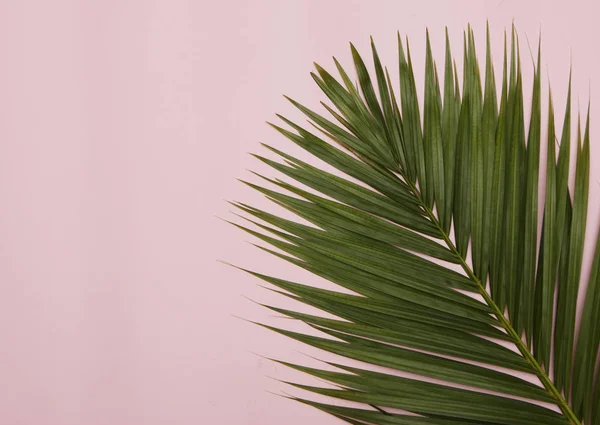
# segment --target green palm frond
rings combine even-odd
[[[371,39],[374,75],[370,74],[362,56],[351,46],[357,82],[335,61],[340,80],[318,65],[311,75],[330,101],[328,118],[289,98],[313,126],[301,126],[280,115],[282,124],[272,126],[292,142],[338,171],[333,173],[269,146],[265,146],[281,160],[255,155],[286,178],[261,177],[268,185],[247,184],[310,224],[290,220],[246,204],[233,203],[251,224],[235,224],[267,244],[260,248],[350,291],[327,290],[248,270],[287,297],[334,315],[332,319],[273,306],[266,307],[312,326],[323,337],[262,325],[269,329],[306,344],[347,358],[412,374],[412,378],[330,363],[338,372],[279,362],[289,367],[335,384],[335,389],[292,384],[311,393],[364,404],[353,408],[293,398],[353,424],[545,424],[600,425],[600,387],[597,363],[600,340],[600,242],[597,246],[581,315],[581,330],[576,335],[575,328],[586,225],[590,159],[589,107],[583,132],[578,121],[575,180],[572,192],[568,185],[571,142],[570,82],[560,141],[556,133],[553,103],[549,98],[547,138],[542,139],[540,48],[535,61],[530,113],[526,120],[518,36],[513,28],[509,43],[505,35],[501,90],[497,92],[488,29],[485,62],[481,72],[472,29],[465,31],[463,76],[459,76],[447,36],[442,78],[438,74],[427,33],[424,91],[420,102],[409,45],[399,37],[399,89],[381,61]],[[538,236],[538,208],[543,209],[542,231]],[[523,378],[517,372],[537,376],[539,384]],[[547,146],[547,159],[540,164],[542,142]],[[537,193],[541,175],[545,177],[543,193]],[[402,409],[407,414],[389,413],[385,408]]]

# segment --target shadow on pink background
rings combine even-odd
[[[318,352],[237,319],[233,315],[298,329],[298,325],[282,321],[242,296],[287,307],[291,303],[259,287],[256,279],[216,262],[219,258],[260,271],[320,285],[320,281],[273,259],[244,242],[248,237],[215,217],[233,218],[225,198],[266,206],[261,196],[237,182],[235,178],[254,179],[246,168],[273,174],[246,153],[261,152],[260,140],[303,156],[263,123],[279,111],[294,119],[300,117],[280,95],[284,93],[312,106],[323,98],[309,76],[313,60],[331,69],[333,55],[349,65],[349,40],[366,52],[369,34],[374,36],[382,59],[396,71],[396,30],[411,37],[416,70],[422,71],[425,26],[430,28],[435,56],[442,58],[444,25],[449,26],[455,55],[461,54],[461,31],[471,22],[482,44],[486,18],[490,21],[496,59],[500,60],[502,32],[514,20],[521,34],[525,78],[530,88],[531,66],[525,36],[535,45],[540,25],[543,32],[543,63],[549,70],[558,118],[563,114],[571,51],[574,65],[574,98],[587,105],[590,80],[600,75],[598,9],[595,1],[318,1],[312,0],[276,1],[20,1],[3,1],[0,5],[0,274],[0,425],[101,425],[216,424],[278,425],[342,423],[335,419],[267,392],[295,391],[268,377],[317,383],[251,353],[318,365],[305,354],[325,357]],[[592,134],[592,161],[586,275],[600,208],[597,161],[600,149]],[[600,100],[598,85],[591,84],[592,99]],[[593,103],[592,133],[598,118]]]

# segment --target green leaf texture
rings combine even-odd
[[[424,67],[413,65],[408,39],[398,34],[398,74],[394,77],[382,63],[374,41],[367,55],[350,45],[352,72],[333,59],[338,78],[319,64],[311,75],[328,100],[322,113],[288,97],[293,106],[306,116],[308,123],[295,122],[280,115],[272,128],[307,153],[303,159],[265,144],[267,153],[254,156],[273,169],[273,176],[260,175],[245,183],[299,218],[290,219],[244,203],[231,202],[241,218],[233,224],[258,239],[260,249],[346,289],[342,292],[286,280],[249,268],[242,268],[283,296],[326,313],[327,317],[269,305],[264,307],[310,326],[315,332],[297,332],[265,324],[261,325],[289,338],[364,365],[357,367],[342,363],[325,363],[319,369],[277,360],[280,364],[333,384],[333,388],[288,383],[303,395],[288,397],[353,424],[543,424],[600,425],[598,367],[600,336],[600,238],[589,277],[582,272],[588,205],[590,157],[590,107],[583,126],[579,122],[577,140],[571,144],[571,92],[569,80],[565,115],[558,141],[552,95],[545,113],[540,40],[531,73],[522,66],[519,37],[514,27],[505,38],[501,81],[497,84],[490,32],[487,28],[485,55],[477,52],[474,32],[470,26],[463,34],[462,76],[451,51],[448,30],[440,76],[428,31],[425,38]],[[423,87],[417,87],[415,72],[423,72]],[[575,155],[575,170],[570,170],[571,145]],[[578,295],[584,298],[583,311],[577,312]],[[353,403],[351,408],[331,399]],[[569,173],[576,175],[570,189]],[[309,154],[319,161],[306,162]]]

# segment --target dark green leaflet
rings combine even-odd
[[[458,122],[458,116],[460,108],[460,96],[458,86],[456,73],[454,71],[449,39],[447,28],[446,31],[446,47],[443,108],[442,113],[442,124],[444,175],[445,192],[444,195],[444,206],[440,209],[438,204],[438,212],[440,212],[440,220],[443,231],[449,234],[451,225],[453,206],[455,169],[456,159],[456,142]]]
[[[504,254],[503,263],[505,267],[503,282],[505,290],[508,312],[511,318],[518,323],[519,289],[518,283],[521,275],[520,271],[522,254],[523,230],[521,224],[522,201],[521,192],[521,165],[523,161],[524,129],[522,79],[520,64],[517,68],[516,63],[520,60],[513,47],[511,66],[511,79],[509,90],[505,136],[507,140],[505,203],[504,240]],[[516,38],[513,34],[513,45]]]
[[[558,238],[556,222],[556,202],[557,198],[556,187],[556,165],[554,115],[552,97],[550,93],[549,100],[547,150],[545,207],[538,270],[538,277],[535,289],[535,296],[534,327],[536,331],[533,335],[533,340],[536,358],[540,364],[548,368],[549,362],[552,338],[552,319],[557,269],[556,256],[555,252]]]
[[[504,213],[506,193],[505,187],[507,144],[505,135],[507,115],[508,99],[507,56],[506,35],[505,33],[502,87],[499,115],[495,134],[495,143],[494,168],[492,182],[492,204],[490,220],[490,276],[490,291],[493,298],[500,310],[504,311],[506,303],[503,285],[504,262]]]
[[[523,244],[522,274],[520,278],[520,292],[519,321],[517,330],[520,334],[525,333],[530,347],[531,346],[533,327],[533,315],[534,291],[536,271],[538,219],[538,190],[541,129],[541,56],[541,46],[539,46],[534,81],[531,110],[531,115],[526,153],[526,179],[523,234]]]
[[[496,84],[491,53],[491,48],[490,35],[488,26],[487,31],[486,44],[487,48],[484,102],[482,107],[481,138],[483,162],[482,174],[483,188],[483,194],[482,229],[488,228],[493,229],[494,197],[494,181],[496,149],[496,130],[498,119],[498,110],[496,90]],[[488,232],[481,232],[481,251],[480,256],[479,269],[475,270],[478,277],[485,282],[488,272],[491,252],[490,242],[492,238],[493,230]]]
[[[589,185],[589,114],[588,116],[583,144],[581,140],[581,128],[578,124],[577,161],[575,183],[575,189],[570,234],[568,264],[565,277],[559,280],[557,302],[557,316],[555,334],[555,371],[557,388],[562,389],[568,394],[570,390],[575,321],[577,296],[579,285],[583,253],[587,213],[587,205]]]
[[[429,182],[426,181],[425,161],[423,152],[422,133],[417,92],[410,57],[410,53],[407,49],[408,55],[408,59],[404,52],[402,41],[398,33],[400,85],[400,95],[402,110],[404,117],[403,136],[409,157],[408,163],[412,164],[409,169],[412,170],[408,176],[410,180],[414,181],[415,177],[418,177],[420,187],[422,192],[429,194],[428,187]],[[431,198],[426,204],[431,205],[433,199],[431,194]]]
[[[463,85],[463,96],[459,116],[456,143],[456,173],[454,181],[454,230],[457,249],[461,256],[465,259],[468,246],[470,231],[471,205],[471,182],[470,153],[470,92],[468,89],[467,78],[468,72],[465,72],[465,79]],[[464,47],[465,51],[465,61],[464,68],[468,70],[466,36],[465,37]]]
[[[425,157],[428,172],[427,177],[432,195],[436,203],[439,217],[444,215],[446,206],[445,201],[444,164],[442,140],[441,103],[441,96],[434,62],[432,56],[429,38],[429,34],[427,34],[427,51],[426,56],[425,79],[424,121],[423,125],[424,129],[423,140],[425,148]]]
[[[469,124],[470,162],[471,174],[470,178],[471,184],[471,209],[470,213],[471,239],[473,269],[480,280],[484,278],[482,268],[483,217],[484,209],[484,190],[485,186],[484,161],[487,152],[483,145],[482,136],[482,96],[481,81],[472,28],[468,36],[468,53],[467,57],[468,67],[467,81],[468,87],[464,94],[470,96],[469,111]]]

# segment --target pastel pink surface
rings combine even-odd
[[[308,74],[314,61],[331,68],[333,55],[349,65],[348,40],[366,52],[369,34],[375,38],[382,59],[396,70],[396,30],[411,38],[419,85],[422,80],[425,26],[430,28],[435,56],[442,58],[444,26],[448,26],[456,54],[460,54],[461,32],[470,22],[482,44],[486,18],[490,23],[496,59],[500,59],[503,31],[514,20],[522,37],[522,55],[526,74],[531,70],[525,35],[534,49],[540,27],[543,34],[544,81],[551,80],[558,117],[562,118],[571,53],[574,66],[573,92],[583,109],[590,93],[593,100],[600,99],[599,86],[588,82],[600,75],[598,11],[597,1],[366,1],[267,0],[212,2],[172,0],[142,1],[4,1],[0,5],[0,48],[2,63],[0,94],[0,423],[13,425],[306,424],[334,424],[340,421],[267,392],[294,391],[268,377],[314,382],[252,353],[316,365],[306,354],[321,354],[233,317],[235,316],[292,327],[246,299],[292,305],[258,286],[256,279],[216,262],[218,258],[263,272],[321,283],[243,242],[251,239],[215,217],[233,218],[226,200],[239,200],[266,207],[264,199],[237,181],[237,177],[256,181],[246,168],[272,174],[246,153],[261,152],[260,140],[299,153],[263,123],[277,112],[300,118],[280,95],[286,93],[312,106],[323,98]],[[585,275],[598,226],[600,147],[594,140],[597,117],[592,104],[592,163]]]

